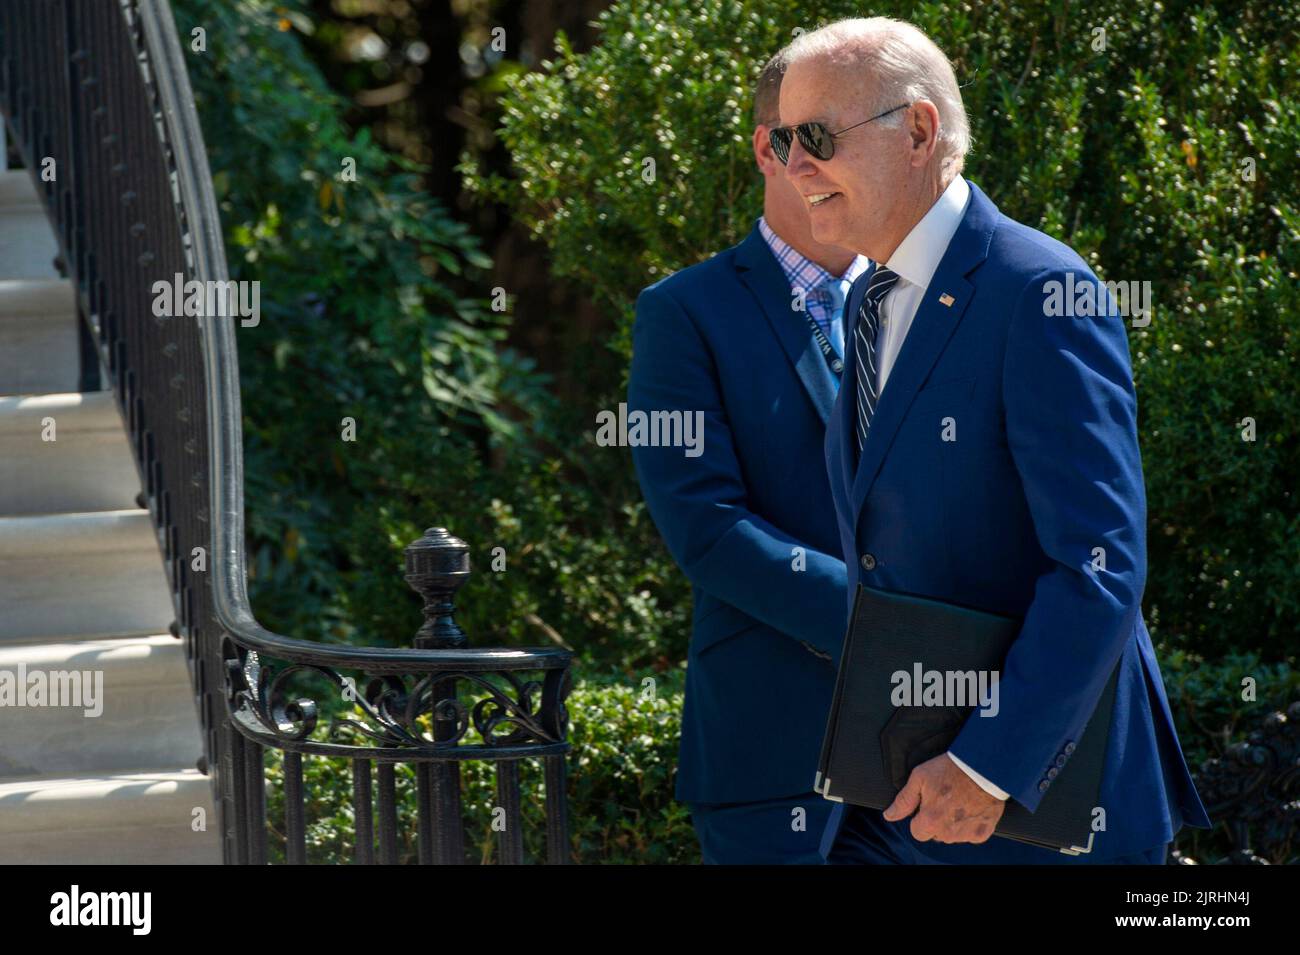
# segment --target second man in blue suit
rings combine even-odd
[[[784,60],[779,53],[762,71],[755,94],[754,155],[764,179],[764,213],[743,243],[647,287],[638,298],[628,412],[678,412],[703,419],[703,448],[633,447],[634,461],[644,497],[666,545],[693,585],[694,607],[675,798],[688,803],[706,864],[820,864],[819,843],[831,805],[811,790],[846,621],[846,582],[822,446],[843,363],[842,307],[850,285],[870,265],[864,257],[812,238],[806,206],[772,153],[767,130],[775,123]]]

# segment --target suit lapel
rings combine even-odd
[[[736,266],[740,278],[756,297],[768,322],[809,395],[823,424],[827,424],[835,399],[834,378],[809,328],[807,315],[793,309],[793,297],[784,272],[773,255],[757,225],[737,249]]]
[[[859,465],[851,481],[851,505],[855,521],[910,405],[962,319],[975,290],[966,277],[986,259],[998,212],[995,205],[971,182],[971,197],[965,214],[928,286],[877,404]],[[846,441],[851,440],[851,411],[844,430]],[[866,282],[861,282],[865,293]]]

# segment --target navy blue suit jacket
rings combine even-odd
[[[813,339],[805,313],[793,310],[789,283],[756,225],[747,238],[736,246],[645,288],[638,299],[628,397],[629,410],[704,412],[703,454],[688,458],[679,447],[633,447],[633,459],[647,506],[668,548],[693,585],[694,604],[676,791],[680,801],[745,802],[811,792],[846,622],[846,581],[823,454],[825,428],[835,396],[835,381]]]
[[[1052,280],[1104,288],[1075,251],[1039,232],[1007,218],[974,184],[965,215],[934,275],[878,402],[859,466],[852,468],[856,407],[846,384],[832,416],[825,446],[842,548],[854,580],[880,589],[929,596],[1025,618],[1000,675],[1000,714],[968,719],[950,750],[1032,812],[1073,750],[1117,660],[1120,670],[1100,801],[1106,828],[1095,835],[1094,856],[1118,856],[1168,843],[1181,824],[1210,825],[1185,764],[1141,606],[1146,574],[1146,506],[1136,426],[1136,400],[1123,318],[1046,315],[1044,285]],[[1042,850],[995,837],[980,846],[915,843],[923,853],[949,861],[1023,861]],[[859,277],[845,305],[846,336],[850,336],[871,272]],[[838,806],[828,825],[828,846],[843,815]],[[850,350],[844,381],[857,375]]]

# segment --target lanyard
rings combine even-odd
[[[841,376],[844,368],[843,361],[835,353],[833,346],[827,336],[813,317],[805,304],[805,315],[810,326],[815,339],[829,368],[838,381]]]

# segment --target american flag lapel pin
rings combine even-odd
[[[946,307],[951,307],[955,300],[953,296],[947,293],[942,293],[939,298],[939,302]]]

